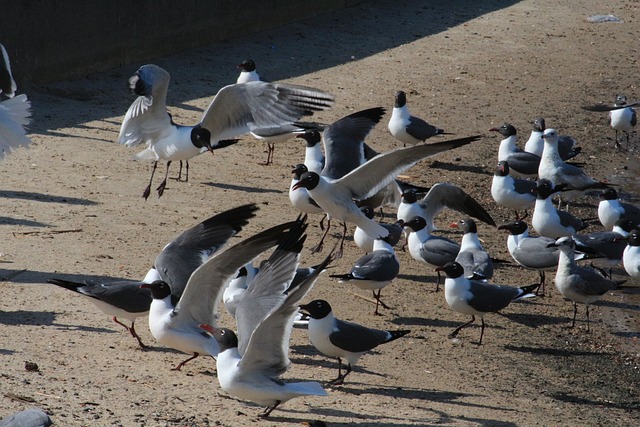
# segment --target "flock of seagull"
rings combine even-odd
[[[231,395],[266,407],[260,416],[268,416],[278,405],[298,396],[326,396],[325,387],[317,382],[284,382],[279,378],[289,369],[289,342],[293,326],[307,328],[310,341],[320,353],[338,360],[338,376],[325,386],[340,386],[362,355],[374,348],[407,335],[409,330],[378,330],[337,318],[327,300],[304,301],[320,274],[343,253],[348,226],[355,226],[354,241],[363,253],[350,270],[330,277],[372,292],[377,315],[386,307],[380,292],[398,276],[402,262],[394,248],[404,239],[409,256],[438,274],[437,291],[444,275],[444,297],[451,310],[472,318],[448,334],[454,340],[462,328],[481,318],[480,345],[485,329],[484,315],[502,310],[512,302],[544,294],[545,272],[556,270],[555,288],[574,304],[572,326],[576,326],[577,304],[585,304],[588,331],[589,305],[625,282],[612,277],[612,268],[622,263],[629,276],[640,277],[640,208],[620,201],[614,186],[589,176],[573,161],[582,151],[573,139],[547,127],[543,118],[536,119],[524,150],[517,148],[515,127],[508,123],[492,129],[502,136],[490,192],[496,203],[514,211],[515,220],[497,227],[508,232],[507,249],[518,265],[539,272],[539,282],[521,287],[493,284],[494,260],[479,239],[476,221],[497,226],[485,208],[461,188],[445,181],[426,189],[398,179],[400,174],[427,157],[474,143],[480,135],[426,143],[429,138],[446,136],[446,132],[409,113],[406,94],[398,90],[387,129],[404,147],[377,154],[364,140],[386,112],[380,107],[359,111],[326,125],[301,120],[334,105],[334,96],[315,88],[262,81],[252,60],[243,61],[237,82],[220,89],[197,124],[176,125],[167,111],[166,99],[171,75],[157,65],[143,65],[129,80],[129,87],[137,96],[123,119],[117,142],[130,147],[146,146],[133,159],[154,162],[151,177],[142,197],[149,198],[158,161],[167,163],[164,179],[156,189],[159,198],[164,194],[170,163],[180,161],[178,179],[188,181],[189,159],[208,151],[230,147],[247,133],[268,144],[267,165],[273,161],[275,145],[299,136],[306,144],[304,161],[293,168],[289,194],[292,206],[301,212],[297,219],[266,229],[231,246],[227,243],[258,215],[259,208],[251,203],[216,214],[179,234],[160,251],[147,275],[140,281],[93,282],[77,283],[53,277],[48,282],[86,296],[146,348],[135,328],[135,319],[148,314],[151,334],[158,343],[190,355],[172,369],[179,370],[189,361],[204,354],[215,357],[220,387]],[[17,95],[6,51],[0,44],[4,58],[0,72],[0,91],[9,98],[0,104],[0,143],[3,155],[30,142],[25,130],[29,120],[29,103],[25,95]],[[323,237],[312,251],[321,252],[333,220],[342,223],[342,239],[317,266],[300,266],[309,215],[322,215]],[[570,201],[593,191],[601,193],[597,217],[607,231],[583,233],[590,222],[568,212]],[[586,107],[593,111],[610,111],[613,129],[629,133],[637,123],[632,105],[620,94],[613,106]],[[445,208],[461,213],[462,219],[450,225],[464,232],[460,243],[438,235],[433,219]],[[398,210],[396,223],[376,222],[374,212],[390,206]],[[220,302],[236,322],[236,331],[219,326]],[[529,210],[535,236],[530,234],[526,220]],[[254,262],[267,253],[271,254],[257,267]],[[577,262],[590,259],[593,267]]]

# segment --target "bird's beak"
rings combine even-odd
[[[297,190],[299,188],[303,186],[301,182],[300,181],[293,185],[292,190]]]
[[[140,285],[139,288],[145,289],[149,289],[151,286],[150,284],[144,283]]]
[[[495,127],[490,129],[489,130],[489,131],[493,131],[498,132],[499,130],[499,128]]]
[[[440,272],[445,270],[441,267],[437,267],[433,270],[436,272]]]
[[[310,314],[308,310],[308,306],[306,305],[300,305],[299,308],[299,312],[306,316],[310,316]]]
[[[450,222],[450,227],[453,228],[457,228],[459,227],[458,223],[454,222],[452,222],[451,224]]]
[[[199,328],[210,334],[214,334],[217,330],[217,329],[208,324],[204,323],[199,325]]]
[[[499,230],[508,230],[509,225],[507,224],[503,224],[499,226],[496,228]]]
[[[558,247],[558,245],[554,242],[550,243],[545,247],[549,248],[554,247]]]

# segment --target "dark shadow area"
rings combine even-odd
[[[504,348],[508,350],[539,355],[545,355],[563,357],[588,356],[601,356],[606,353],[600,352],[596,352],[576,350],[569,350],[558,348],[536,347],[521,346],[509,345],[505,345]]]
[[[468,165],[460,163],[453,163],[438,161],[436,160],[431,163],[429,167],[433,168],[456,172],[463,171],[490,176],[494,174],[490,172],[484,167]]]
[[[618,402],[614,402],[603,400],[594,400],[572,395],[567,393],[559,392],[557,393],[551,394],[551,397],[559,401],[591,406],[597,406],[607,408],[615,408],[627,410],[636,410],[640,409],[640,401]]]
[[[11,225],[29,227],[49,227],[52,225],[41,222],[25,219],[13,218],[4,216],[0,216],[0,225]]]
[[[389,321],[395,325],[404,326],[414,326],[437,327],[449,328],[453,329],[460,325],[460,322],[438,319],[434,319],[418,317],[397,317]]]
[[[18,191],[0,190],[0,198],[15,199],[43,202],[68,204],[77,205],[96,205],[100,203],[91,200],[65,196],[58,196],[49,194],[28,192]]]
[[[204,182],[201,184],[217,188],[228,190],[240,191],[250,193],[268,193],[281,194],[285,191],[269,189],[252,187],[236,185],[232,184],[220,183],[208,182]]]
[[[512,313],[504,314],[506,313],[501,313],[503,317],[504,317],[513,322],[526,326],[532,327],[536,327],[544,325],[559,325],[566,324],[570,320],[566,317],[549,316],[537,313]]]
[[[0,311],[0,324],[16,326],[19,325],[33,325],[52,326],[58,313],[46,311],[30,311],[18,310],[16,311]]]
[[[129,280],[133,280],[130,278],[121,278],[109,276],[90,276],[78,274],[65,274],[39,271],[8,269],[0,269],[0,282],[7,281],[14,283],[37,284],[41,284],[47,286],[55,286],[46,283],[48,279],[57,278],[82,283],[86,281],[100,282],[105,283],[114,281]],[[140,275],[140,280],[144,277],[144,273]]]
[[[237,75],[236,64],[249,57],[255,60],[259,73],[276,82],[333,67],[350,61],[359,60],[422,38],[434,35],[478,17],[515,4],[518,0],[500,0],[481,2],[470,9],[465,1],[435,2],[426,0],[416,1],[379,0],[364,2],[356,6],[306,19],[277,28],[214,43],[160,58],[137,59],[135,63],[113,68],[78,79],[30,86],[17,75],[18,85],[32,99],[34,116],[31,128],[33,133],[48,134],[53,130],[69,126],[77,126],[77,123],[63,123],[54,112],[61,102],[81,103],[85,108],[78,124],[124,114],[134,98],[127,89],[127,79],[144,63],[155,63],[167,69],[172,75],[167,102],[170,108],[185,108],[197,110],[186,102],[203,97],[213,97],[219,88],[236,81]],[[206,74],[197,75],[189,65],[195,62],[206,62],[212,64]],[[119,105],[103,104],[107,91],[121,94]],[[299,61],[298,54],[307,51],[312,45],[316,55],[314,61]],[[317,83],[318,88],[336,92],[336,88],[323,88],[322,82]],[[392,99],[394,89],[390,89],[390,103]],[[336,47],[336,40],[340,40],[340,45]],[[450,165],[457,170],[459,165]],[[138,54],[135,58],[144,58]]]

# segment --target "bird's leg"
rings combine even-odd
[[[154,164],[148,186],[145,189],[143,193],[143,197],[147,200],[150,194],[151,188],[151,186],[155,172],[157,168],[157,160]]]
[[[435,292],[439,292],[439,287],[441,279],[441,275],[439,271],[437,273],[437,281],[436,288]]]
[[[590,332],[590,321],[589,310],[589,306],[590,305],[586,304],[586,309],[587,327],[587,332]]]
[[[277,400],[276,403],[267,407],[266,407],[264,411],[258,415],[260,418],[264,418],[268,417],[273,410],[276,409],[281,402],[280,400]]]
[[[326,229],[325,229],[320,241],[317,245],[317,246],[313,248],[311,252],[314,253],[321,252],[323,248],[323,244],[324,240],[330,229],[331,223],[331,219],[327,217],[327,225]]]
[[[199,353],[195,352],[193,356],[185,360],[177,365],[176,367],[172,368],[172,370],[176,370],[179,371],[185,364],[194,359],[198,357],[199,357]]]
[[[324,231],[324,219],[328,216],[325,214],[321,219],[319,223],[319,228],[320,226],[321,231]]]
[[[344,374],[342,374],[342,369],[341,371],[342,363],[340,358],[338,358],[340,364],[339,367],[339,376],[335,379],[327,383],[328,386],[342,385],[344,382],[345,377],[352,371],[350,363],[347,363],[347,367]]]
[[[342,221],[343,229],[343,230],[339,248],[337,252],[335,254],[335,259],[341,259],[343,254],[343,250],[345,238],[346,238],[347,230],[347,226],[346,222]]]
[[[575,327],[575,322],[577,314],[577,303],[574,302],[573,304],[574,308],[574,312],[572,321],[571,328]]]
[[[463,324],[458,327],[448,335],[448,338],[451,339],[455,338],[459,332],[460,330],[469,325],[475,321],[475,317],[476,316],[472,315],[472,319],[468,322]]]
[[[520,220],[520,218],[518,210],[514,210],[515,216],[515,220],[518,221]]]
[[[168,161],[167,163],[165,175],[164,179],[158,187],[157,186],[158,197],[162,196],[166,187],[166,184],[168,177],[169,168],[172,161]]]
[[[112,317],[112,320],[116,323],[120,325],[126,329],[129,330],[129,327],[118,320],[116,316]]]
[[[377,295],[375,290],[373,291],[373,295],[376,301],[376,308],[374,314],[379,315],[378,309],[378,305],[380,305],[384,308],[388,310],[391,308],[388,306],[380,299],[381,289],[379,289],[377,293]]]
[[[478,345],[481,345],[482,343],[483,335],[485,327],[485,323],[483,317],[481,317],[481,332],[480,339],[478,343]]]
[[[544,270],[540,270],[539,273],[540,281],[540,285],[536,291],[535,294],[538,296],[545,296],[544,289],[546,277]]]
[[[186,174],[184,182],[188,182],[189,178],[189,161],[187,160],[185,161],[186,165]]]
[[[144,344],[139,336],[135,330],[135,324],[133,321],[129,330],[129,331],[133,337],[137,339],[138,342],[140,347],[144,350],[148,349],[148,346]]]
[[[184,161],[180,160],[180,166],[178,176],[175,178],[170,178],[180,182],[182,180],[182,176],[183,162]]]

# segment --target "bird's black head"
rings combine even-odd
[[[497,230],[506,230],[512,235],[519,235],[523,233],[528,229],[527,225],[524,221],[516,220],[499,226]]]
[[[444,266],[436,268],[436,271],[443,271],[448,278],[456,278],[462,276],[464,273],[464,269],[459,263],[455,262],[448,262]]]
[[[332,310],[330,304],[325,300],[314,300],[307,304],[299,306],[300,310],[305,314],[309,315],[312,319],[321,319],[325,317],[330,314]]]
[[[464,234],[471,233],[477,233],[477,226],[474,220],[468,217],[466,217],[461,219],[457,222],[457,226],[462,230]]]
[[[238,347],[238,339],[235,333],[229,329],[223,328],[216,328],[210,325],[206,324],[200,324],[199,327],[204,331],[210,335],[215,338],[219,345],[220,351],[221,353],[228,349]]]
[[[397,91],[395,94],[395,100],[394,107],[396,108],[400,108],[406,105],[406,95],[404,91]]]
[[[150,290],[153,299],[163,299],[170,295],[171,295],[171,290],[169,286],[166,282],[161,280],[157,280],[149,284],[145,283],[145,284],[140,285],[140,288],[145,288]]]
[[[512,125],[508,123],[504,123],[502,126],[498,127],[491,128],[490,131],[494,131],[499,133],[506,138],[517,134],[516,128]]]
[[[508,176],[510,172],[508,161],[502,160],[504,161],[499,161],[495,171],[493,175],[498,176],[504,177],[502,176]]]
[[[614,105],[617,106],[623,106],[627,104],[627,99],[626,95],[622,94],[617,94],[615,100]]]
[[[541,179],[536,182],[537,186],[531,189],[531,192],[536,195],[538,199],[546,199],[556,192],[554,188],[553,184],[550,180],[546,179]]]
[[[321,142],[321,135],[319,131],[315,129],[311,129],[313,130],[308,130],[298,136],[306,141],[306,146],[309,147],[313,147],[317,144]]]
[[[192,130],[190,137],[193,145],[198,148],[205,148],[209,151],[214,152],[211,144],[211,133],[208,129],[204,128],[199,125],[195,125]]]
[[[638,227],[638,223],[637,225],[633,220],[626,218],[624,216],[622,217],[616,221],[615,226],[619,227],[620,228],[626,232],[629,233]]]
[[[300,180],[301,176],[305,173],[309,171],[306,165],[302,164],[298,164],[292,169],[293,178],[297,180]]]
[[[364,206],[360,208],[360,209],[367,218],[372,219],[373,219],[374,215],[374,210],[369,206]]]
[[[301,187],[307,188],[308,190],[312,190],[317,187],[318,183],[319,183],[320,177],[316,172],[307,172],[303,173],[300,177],[299,181],[293,187],[294,190]]]
[[[614,200],[618,199],[618,195],[616,190],[612,187],[608,187],[599,194],[598,197],[601,200]]]
[[[631,246],[640,246],[640,231],[637,229],[633,229],[635,230],[632,230],[627,238],[628,245]]]
[[[417,194],[415,190],[411,188],[404,190],[401,195],[402,201],[409,204],[417,202]]]
[[[403,228],[409,227],[407,228],[409,228],[415,232],[421,230],[427,226],[426,221],[423,217],[419,216],[416,216],[405,222],[403,224]]]
[[[254,61],[250,59],[248,59],[237,65],[237,68],[242,70],[244,71],[251,72],[256,70],[256,65]]]
[[[533,121],[533,130],[537,132],[543,132],[546,128],[546,126],[545,119],[541,117],[537,118]]]

